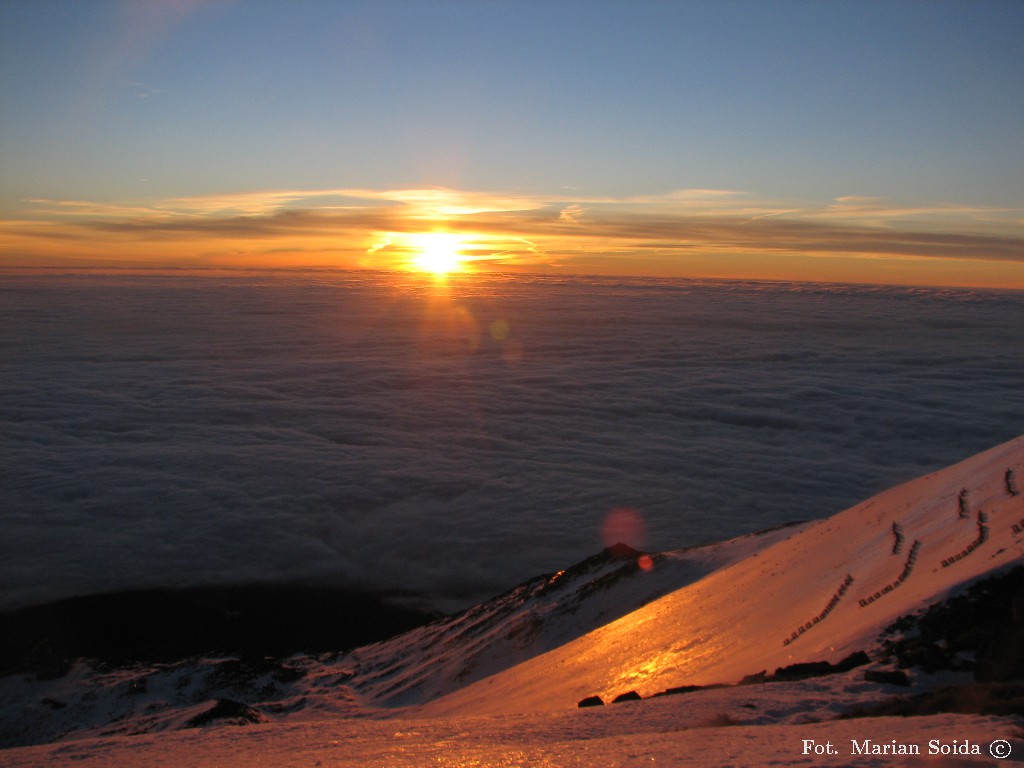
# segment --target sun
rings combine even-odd
[[[410,237],[412,250],[416,253],[412,261],[412,266],[416,269],[438,275],[442,275],[463,270],[463,260],[461,252],[462,240],[458,235],[442,232],[433,232],[414,235]]]

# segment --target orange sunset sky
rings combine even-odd
[[[587,2],[205,2],[201,0],[70,3],[45,1],[0,4],[0,154],[0,267],[353,268],[711,277],[1024,288],[1024,13],[1019,3]]]

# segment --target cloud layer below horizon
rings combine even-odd
[[[636,509],[647,534],[633,544],[662,550],[702,543],[789,521],[830,515],[891,485],[938,468],[1024,432],[1024,302],[1015,293],[624,279],[468,277],[442,283],[396,274],[311,272],[217,276],[26,274],[2,279],[0,309],[0,495],[0,609],[80,593],[127,587],[295,579],[441,595],[449,606],[494,594],[534,574],[563,567],[600,549],[602,524],[615,509]]]

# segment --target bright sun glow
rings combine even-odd
[[[416,254],[412,263],[416,269],[440,275],[462,270],[462,256],[460,250],[463,240],[457,235],[440,232],[412,235],[411,244]]]

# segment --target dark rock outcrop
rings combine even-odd
[[[1019,717],[1024,710],[1024,685],[1016,682],[1002,683],[973,683],[962,685],[948,686],[913,696],[898,696],[880,703],[856,708],[842,715],[838,719],[847,719],[861,717],[895,717],[926,716],[950,712],[968,714]]]
[[[770,681],[781,681],[781,682],[802,680],[807,678],[825,676],[833,673],[837,670],[828,662],[821,661],[819,662],[809,662],[799,663],[776,669],[775,673],[771,676]]]
[[[867,670],[864,674],[865,681],[894,685],[906,687],[910,687],[910,680],[906,673],[901,670]]]
[[[1024,680],[1024,566],[1018,566],[1003,574],[977,582],[963,594],[933,606],[921,614],[902,617],[888,628],[882,647],[885,658],[894,658],[898,666],[904,669],[916,667],[929,672],[947,669],[973,672],[975,679],[980,682]]]
[[[868,655],[863,651],[857,651],[834,664],[824,661],[798,663],[777,669],[773,675],[765,677],[763,672],[758,674],[761,678],[760,682],[778,682],[795,681],[845,672],[870,662]],[[758,682],[755,676],[748,676],[740,683]]]
[[[186,728],[198,728],[213,724],[224,724],[243,725],[266,722],[266,718],[257,710],[243,703],[228,699],[217,699],[204,711],[194,716],[184,724]]]
[[[853,653],[834,665],[835,671],[844,672],[868,664],[871,660],[867,654],[863,651],[858,651]]]
[[[617,703],[629,701],[637,701],[642,700],[641,695],[634,690],[621,694],[620,694],[613,699],[612,703]]]

